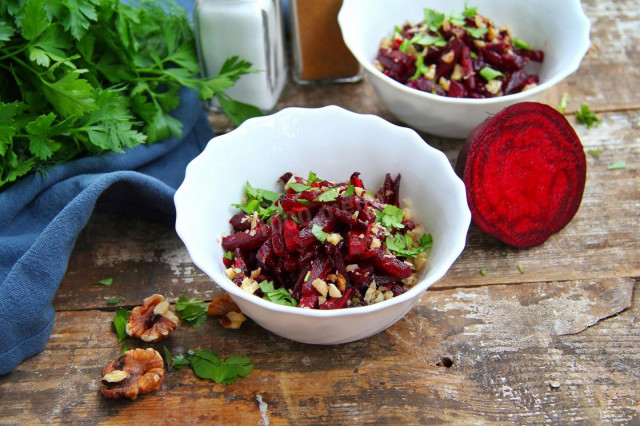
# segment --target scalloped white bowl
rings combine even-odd
[[[248,120],[232,132],[212,139],[204,151],[187,166],[185,180],[175,194],[175,204],[177,212],[176,231],[184,243],[194,263],[230,295],[246,315],[263,327],[283,337],[299,342],[317,344],[338,344],[362,339],[386,329],[405,315],[418,301],[427,288],[444,276],[464,248],[470,220],[464,185],[454,172],[449,161],[443,153],[431,147],[413,130],[391,124],[377,116],[356,114],[335,106],[316,109],[288,108],[272,115]],[[241,201],[247,180],[255,187],[279,191],[277,181],[286,171],[305,176],[312,170],[320,177],[337,181],[347,180],[353,171],[359,171],[366,187],[377,190],[382,183],[386,172],[402,174],[400,199],[411,199],[414,216],[432,233],[434,241],[428,264],[419,277],[419,283],[404,294],[381,303],[368,306],[329,311],[304,309],[276,304],[245,292],[226,277],[222,259],[221,236],[230,231],[229,218],[238,211],[230,205]]]
[[[537,87],[521,93],[488,99],[461,99],[444,97],[410,88],[386,76],[373,66],[379,44],[383,37],[391,35],[394,27],[408,21],[416,22],[423,17],[423,9],[427,7],[449,14],[453,11],[462,12],[467,0],[393,0],[344,0],[338,19],[345,43],[362,66],[368,81],[381,101],[392,114],[413,128],[436,135],[453,138],[464,138],[482,121],[510,105],[521,102],[539,100],[544,92],[577,70],[590,45],[590,22],[584,13],[579,0],[545,0],[525,1],[503,0],[477,0],[467,3],[471,6],[477,6],[478,13],[490,18],[499,26],[509,26],[514,36],[525,40],[529,45],[545,51],[545,60],[537,72],[541,80]]]

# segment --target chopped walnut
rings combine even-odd
[[[104,368],[102,372],[102,383],[105,387],[101,389],[103,395],[109,398],[118,398],[125,397],[135,400],[139,394],[144,394],[159,389],[164,378],[164,362],[162,356],[153,348],[146,349],[133,349],[127,351],[113,362]]]
[[[155,294],[143,300],[143,305],[133,309],[126,325],[126,331],[129,336],[135,337],[147,342],[154,343],[167,337],[178,325],[178,318],[169,308],[169,304],[162,295]]]
[[[219,321],[223,327],[233,329],[238,329],[246,319],[246,318],[237,305],[231,298],[228,293],[225,293],[210,302],[208,309],[208,314],[210,315],[219,317]]]

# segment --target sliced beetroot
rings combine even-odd
[[[473,221],[480,229],[510,245],[521,248],[539,245],[565,226],[573,218],[581,203],[586,180],[586,159],[582,144],[572,127],[563,115],[550,106],[538,103],[526,102],[508,107],[479,125],[469,136],[457,159],[456,171],[466,184],[467,198]]]

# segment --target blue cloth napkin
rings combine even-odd
[[[0,375],[10,372],[24,359],[40,352],[48,340],[54,321],[53,297],[65,273],[69,257],[79,233],[85,226],[95,208],[107,211],[142,216],[174,226],[175,216],[173,194],[184,178],[187,163],[201,152],[213,135],[202,104],[194,91],[182,90],[180,105],[172,114],[183,123],[183,137],[136,147],[123,154],[110,154],[80,159],[49,169],[46,176],[34,174],[24,178],[0,194]]]

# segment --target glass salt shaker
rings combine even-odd
[[[290,31],[293,57],[292,76],[296,83],[305,84],[355,82],[361,80],[363,75],[361,67],[344,42],[337,18],[343,0],[289,0]]]
[[[196,0],[194,11],[194,20],[200,65],[205,76],[216,76],[226,59],[235,56],[252,63],[252,67],[260,72],[242,75],[233,86],[225,91],[234,100],[254,105],[264,112],[268,112],[274,108],[286,83],[287,73],[287,66],[284,48],[284,28],[280,0]],[[213,109],[220,109],[215,101],[208,106]]]

